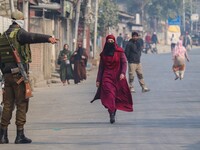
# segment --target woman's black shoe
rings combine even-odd
[[[111,124],[115,123],[115,119],[116,111],[112,112],[109,112],[110,116],[110,122]]]

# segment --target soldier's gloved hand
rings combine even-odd
[[[49,41],[50,43],[54,44],[58,42],[59,40],[55,38],[51,37],[50,36]]]

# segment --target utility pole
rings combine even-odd
[[[73,47],[73,51],[75,51],[77,43],[78,32],[78,28],[79,22],[80,12],[81,0],[79,0],[77,1],[76,10],[76,16],[75,29],[74,37],[73,44],[74,44]]]
[[[83,47],[86,48],[87,46],[87,31],[86,33],[87,28],[90,23],[90,19],[89,21],[90,17],[91,9],[91,0],[88,0],[87,5],[86,3],[85,14],[84,18],[85,16],[84,26],[83,41]]]
[[[191,19],[193,12],[193,2],[194,1],[190,0],[190,14],[191,28],[191,33],[193,30],[193,20]]]
[[[23,6],[24,20],[24,24],[25,22],[24,26],[25,24],[24,28],[27,32],[28,31],[29,17],[29,0],[23,0]]]
[[[9,0],[10,4],[11,12],[12,14],[15,10],[14,5],[14,1],[13,0]]]
[[[99,2],[100,1],[96,0],[95,9],[95,23],[94,36],[94,41],[93,46],[94,44],[93,51],[93,58],[95,58],[97,47],[97,32],[98,18],[98,8]]]
[[[183,15],[182,13],[183,17],[183,29],[185,33],[185,0],[182,1],[183,5]]]

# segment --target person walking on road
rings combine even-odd
[[[158,42],[158,38],[156,32],[154,32],[151,38],[152,42],[152,53],[158,53],[157,46]]]
[[[173,33],[172,36],[170,40],[171,42],[171,52],[172,52],[176,45],[177,41]]]
[[[123,41],[123,49],[125,50],[127,44],[130,38],[128,34],[126,34]]]
[[[189,60],[186,48],[182,45],[182,41],[180,40],[179,40],[176,45],[174,49],[172,54],[173,56],[173,70],[175,74],[175,79],[176,81],[179,77],[181,81],[182,78],[183,80],[185,69],[185,60],[186,58],[189,63]]]
[[[68,44],[65,44],[63,48],[63,50],[61,50],[59,55],[60,63],[60,78],[64,86],[66,85],[66,80],[68,84],[70,84],[69,80],[72,79],[73,79],[73,71],[72,66],[70,60],[72,53],[69,49],[69,48]]]
[[[151,47],[151,37],[150,32],[147,32],[147,35],[145,37],[145,52],[147,55],[148,51],[149,49],[150,51]]]
[[[7,130],[8,132],[8,126],[10,123],[12,116],[13,108],[16,104],[16,122],[15,122],[17,130],[17,135],[15,139],[15,144],[21,144],[30,143],[33,141],[26,137],[24,133],[24,126],[26,122],[26,115],[28,110],[29,98],[27,99],[25,96],[25,83],[24,79],[19,71],[19,67],[18,67],[16,59],[14,58],[11,46],[13,45],[17,50],[20,56],[21,61],[27,74],[29,69],[29,64],[31,61],[31,52],[29,48],[29,44],[34,43],[43,43],[47,42],[52,44],[57,43],[57,39],[56,39],[49,35],[39,34],[27,32],[23,29],[24,19],[23,13],[17,10],[10,15],[14,22],[10,25],[9,29],[1,35],[0,42],[0,65],[3,75],[5,82],[4,92],[3,99],[3,105],[4,105],[2,114],[0,132],[0,144],[5,144],[9,143],[8,135]],[[5,46],[8,51],[4,54]],[[8,45],[5,45],[5,41],[7,41]]]
[[[96,81],[96,85],[98,88],[97,92],[92,102],[97,99],[101,99],[101,101],[104,107],[108,109],[110,119],[110,123],[112,124],[116,121],[115,120],[116,111],[119,110],[130,112],[134,111],[133,110],[133,103],[131,93],[125,76],[127,67],[127,62],[125,54],[123,49],[119,47],[116,43],[115,38],[113,35],[108,35],[106,38],[106,42],[104,46],[104,48],[100,55],[100,62]]]
[[[148,89],[144,81],[142,67],[141,61],[140,63],[142,47],[139,40],[138,39],[138,34],[137,32],[133,32],[132,35],[132,39],[130,39],[130,40],[126,47],[125,52],[128,62],[129,81],[129,85],[131,92],[135,92],[135,90],[133,85],[134,79],[134,77],[135,71],[139,80],[139,83],[142,88],[142,92],[146,92],[150,91],[149,87]]]
[[[123,45],[123,38],[121,32],[117,38],[117,42],[118,46],[122,47]]]
[[[81,46],[83,45],[79,43],[78,46],[77,50],[72,54],[71,59],[71,60],[74,64],[74,83],[77,84],[84,80],[86,80],[87,76],[86,75],[86,64],[87,66],[88,54],[87,56],[85,49]]]
[[[191,51],[192,47],[192,41],[191,37],[187,31],[186,33],[183,37],[183,46],[185,47],[187,51]]]

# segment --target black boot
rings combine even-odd
[[[0,132],[0,144],[5,144],[9,143],[8,137],[7,134],[7,129],[2,129],[1,127]]]
[[[116,110],[113,112],[109,112],[110,116],[110,122],[111,124],[115,123],[115,118]]]
[[[24,133],[24,129],[20,129],[22,130],[17,130],[17,135],[15,140],[15,144],[25,144],[33,142],[31,141],[33,140],[26,138],[28,137],[25,137]]]

